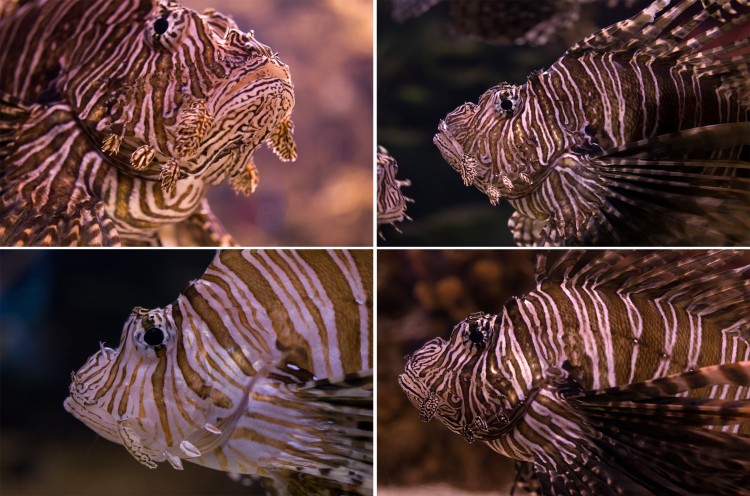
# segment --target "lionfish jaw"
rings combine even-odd
[[[455,138],[445,120],[441,120],[438,127],[438,131],[433,138],[433,142],[437,147],[445,160],[455,167],[454,164],[458,164],[463,157],[464,153],[463,146]]]
[[[477,175],[475,158],[465,153],[463,146],[454,136],[445,120],[441,120],[439,125],[438,132],[434,137],[432,142],[436,145],[444,159],[451,167],[461,174],[462,180],[465,186],[471,185],[474,181]]]

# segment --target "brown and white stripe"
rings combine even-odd
[[[231,243],[202,200],[207,186],[229,179],[236,190],[249,195],[257,186],[258,176],[252,161],[253,152],[266,141],[282,160],[296,159],[290,116],[295,100],[288,68],[268,46],[259,43],[251,33],[240,32],[233,21],[211,9],[202,15],[175,3],[146,0],[51,0],[28,2],[0,21],[0,90],[5,96],[0,102],[0,112],[15,104],[27,114],[12,128],[0,128],[0,137],[10,145],[3,153],[0,183],[3,193],[0,240],[6,244],[46,244],[73,241],[94,243],[95,239],[77,239],[67,231],[75,218],[90,210],[92,204],[103,206],[110,221],[116,226],[116,237],[100,236],[102,244],[158,244],[158,227],[178,224],[186,219],[202,233],[196,244]],[[57,192],[30,197],[26,181],[44,182],[43,189]],[[50,146],[53,135],[76,145],[59,149]],[[63,218],[50,238],[48,219]],[[62,181],[56,177],[60,172],[75,180]],[[88,155],[88,163],[82,163],[81,155]]]
[[[296,251],[221,251],[200,279],[191,282],[172,305],[151,310],[136,307],[125,325],[118,350],[103,347],[74,376],[65,408],[102,436],[125,446],[138,460],[150,467],[164,460],[181,469],[183,459],[219,470],[271,478],[280,490],[303,494],[327,489],[366,493],[372,489],[372,251],[339,251],[302,250]]]

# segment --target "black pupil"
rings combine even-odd
[[[157,34],[164,34],[167,30],[169,26],[168,22],[166,18],[160,18],[154,22],[154,29]]]
[[[483,343],[484,339],[484,334],[477,328],[470,330],[469,338],[472,343],[479,345]]]
[[[502,109],[507,111],[512,110],[513,106],[513,105],[512,101],[508,100],[503,100],[500,105]]]
[[[157,328],[151,328],[146,331],[144,335],[144,341],[150,346],[157,346],[162,344],[164,339],[164,334],[162,330]]]

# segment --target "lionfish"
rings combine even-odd
[[[8,6],[0,20],[0,158],[0,245],[159,245],[166,231],[186,244],[230,245],[234,242],[211,211],[205,196],[207,187],[227,179],[238,193],[251,194],[259,182],[252,154],[265,141],[282,161],[296,159],[291,117],[295,98],[288,68],[269,47],[256,40],[253,33],[241,32],[233,20],[209,8],[202,15],[171,1],[145,0],[36,0]]]
[[[261,477],[268,489],[283,494],[372,494],[372,251],[244,251],[228,250],[219,252],[202,277],[190,283],[172,304],[156,309],[134,308],[125,325],[117,350],[102,345],[73,376],[64,408],[106,439],[123,445],[138,461],[152,469],[165,460],[176,469],[183,469],[183,460],[232,473]]]
[[[636,16],[599,31],[574,45],[548,69],[531,74],[524,85],[498,84],[483,94],[477,104],[467,103],[446,115],[433,139],[445,160],[460,174],[465,185],[474,185],[486,194],[493,205],[505,197],[516,210],[508,223],[518,245],[539,245],[745,245],[750,243],[750,33],[750,3],[746,0],[657,0]]]
[[[570,28],[580,17],[582,4],[600,0],[534,0],[530,2],[519,0],[450,0],[451,29],[455,34],[484,41],[495,42],[510,42],[535,46],[543,45],[547,43],[561,32]],[[421,15],[442,1],[440,0],[392,0],[392,17],[399,22]],[[606,3],[610,6],[617,4],[618,0],[610,0]],[[627,0],[626,4],[631,4],[635,0]]]
[[[436,337],[409,357],[399,383],[425,422],[435,418],[469,442],[480,440],[499,453],[531,463],[544,495],[580,494],[750,494],[750,265],[743,265],[737,254],[729,251],[679,252],[560,251],[537,256],[535,290],[506,302],[499,314],[474,313],[455,326],[448,341]]]
[[[406,213],[406,203],[414,201],[409,198],[405,197],[401,191],[401,187],[410,186],[411,182],[408,180],[400,180],[396,179],[398,168],[397,162],[388,152],[383,146],[377,146],[377,224],[390,224],[396,228],[395,223],[403,221],[405,219],[412,220]]]

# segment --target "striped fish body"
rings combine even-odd
[[[153,469],[162,460],[181,470],[183,459],[219,470],[269,478],[280,493],[308,494],[325,492],[371,493],[372,449],[372,257],[369,251],[336,252],[310,251],[286,252],[222,251],[199,280],[192,281],[172,305],[151,310],[135,308],[123,330],[118,349],[102,347],[73,377],[65,408],[100,435],[127,448],[139,461]]]
[[[749,266],[740,266],[728,252],[594,253],[573,252],[556,257],[539,256],[536,289],[507,303],[499,315],[473,314],[456,326],[448,342],[438,337],[410,356],[399,382],[424,421],[436,418],[468,441],[482,440],[499,453],[532,463],[545,494],[747,494],[747,474],[750,467],[750,297]]]
[[[92,203],[103,208],[119,239],[101,235],[103,244],[158,242],[158,229],[164,225],[199,226],[204,233],[194,241],[215,244],[232,243],[203,200],[206,187],[228,179],[236,190],[248,195],[257,187],[258,176],[251,156],[264,141],[284,160],[296,159],[290,116],[295,98],[288,68],[269,47],[257,41],[252,34],[240,32],[232,20],[210,9],[201,15],[174,2],[144,0],[114,1],[49,0],[26,3],[0,22],[0,122],[3,203],[1,239],[6,243],[49,244],[65,236],[45,237],[45,219],[63,217],[70,225],[81,212],[90,212]],[[33,214],[39,226],[29,226],[26,235],[10,228]],[[69,225],[57,227],[57,231],[74,230]],[[65,121],[59,117],[65,112],[70,115]]]
[[[483,93],[477,104],[467,103],[452,112],[441,122],[434,140],[447,162],[460,173],[464,182],[485,192],[493,205],[504,197],[517,209],[510,222],[517,244],[748,244],[750,191],[747,175],[750,128],[750,86],[747,63],[750,59],[749,8],[739,6],[732,17],[727,14],[728,1],[710,2],[706,8],[697,0],[659,0],[633,18],[614,25],[580,41],[548,69],[532,74],[524,85],[500,84]]]
[[[406,180],[399,180],[396,178],[398,167],[396,160],[392,157],[384,147],[378,145],[377,152],[377,224],[390,224],[395,226],[395,222],[400,222],[410,217],[406,214],[407,202],[413,201],[402,194],[401,187],[410,186],[410,181]]]

